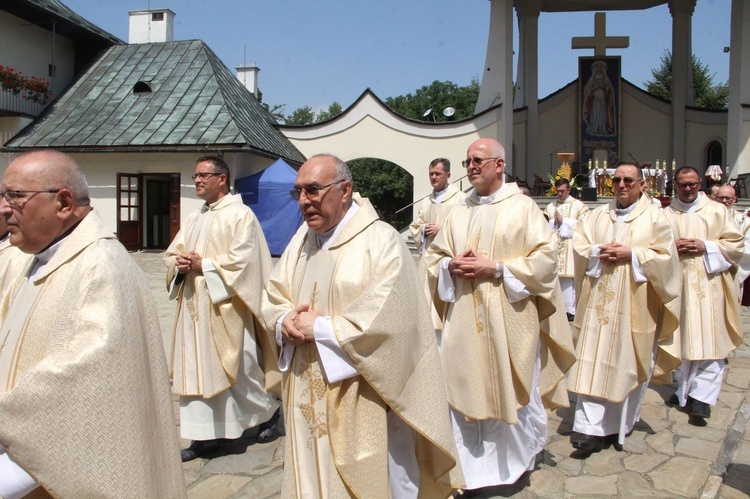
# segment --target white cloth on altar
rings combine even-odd
[[[681,407],[685,407],[688,396],[696,400],[712,405],[716,405],[721,388],[721,384],[723,379],[724,365],[723,359],[709,359],[707,360],[694,360],[696,361],[683,360],[679,368],[674,372],[674,376],[677,383],[677,389],[676,393]]]
[[[539,389],[539,378],[541,367],[541,359],[537,353],[530,402],[518,410],[518,424],[510,425],[501,420],[492,419],[467,421],[462,413],[451,407],[451,421],[459,458],[464,475],[467,489],[475,489],[489,486],[513,484],[526,472],[534,469],[537,454],[542,451],[547,440],[547,417]]]

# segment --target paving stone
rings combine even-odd
[[[721,442],[715,442],[694,438],[684,437],[680,437],[675,448],[676,454],[683,454],[700,459],[715,461],[719,454],[721,447]]]
[[[732,368],[729,373],[725,376],[724,383],[731,386],[743,389],[746,389],[750,387],[750,370],[744,369],[736,369]]]
[[[639,473],[631,471],[626,471],[618,475],[617,486],[619,497],[657,497],[672,498],[671,494],[665,491],[655,490],[645,478]]]
[[[582,496],[586,497],[597,496],[612,496],[617,494],[617,476],[613,475],[609,476],[581,476],[568,478],[565,482],[565,493],[575,496]]]
[[[567,476],[578,476],[581,472],[583,465],[583,461],[579,459],[570,458],[566,458],[561,461],[557,464],[557,469]]]
[[[652,404],[658,404],[663,406],[665,401],[661,393],[660,393],[655,389],[653,387],[649,387],[646,391],[642,403],[643,407]]]
[[[187,471],[197,471],[201,470],[208,461],[207,459],[197,458],[197,459],[190,461],[182,463],[183,469]]]
[[[654,469],[667,460],[669,457],[661,454],[652,454],[648,455],[633,455],[626,457],[623,461],[626,470],[634,471],[640,473],[645,473]]]
[[[654,435],[651,435],[646,438],[646,443],[655,451],[660,454],[671,456],[675,456],[674,445],[674,435],[670,432],[661,432]]]
[[[724,477],[723,484],[720,490],[723,498],[726,490],[727,497],[740,497],[740,494],[744,494],[744,498],[750,496],[750,469],[747,465],[739,464],[733,464],[728,467]]]
[[[745,399],[746,392],[744,390],[739,392],[730,392],[722,390],[719,395],[719,402],[728,408],[734,409],[738,409]]]
[[[726,484],[722,484],[719,489],[718,496],[722,499],[746,499],[750,496],[750,492],[744,492]]]
[[[710,462],[692,458],[678,456],[668,461],[656,470],[648,473],[648,475],[651,479],[655,489],[663,490],[672,493],[689,497],[697,497],[707,480],[710,470]]]
[[[201,475],[199,471],[184,470],[185,482],[187,487],[189,487],[194,483],[200,479]]]
[[[254,479],[242,489],[241,493],[234,497],[241,498],[262,499],[280,496],[283,476],[283,471],[279,468],[266,475]]]
[[[645,440],[648,435],[645,431],[634,431],[632,434],[626,437],[624,445],[624,450],[628,453],[642,454],[646,454],[649,450],[649,446],[647,445]]]
[[[249,474],[254,470],[261,468],[269,468],[275,453],[275,448],[271,447],[259,447],[254,446],[248,449],[248,451],[242,454],[221,456],[210,460],[203,468],[203,473],[224,474]]]
[[[554,474],[551,470],[540,469],[530,474],[530,486],[528,490],[539,496],[546,498],[562,498],[564,490],[564,482]]]
[[[750,442],[746,441],[742,441],[739,446],[732,460],[733,463],[746,465],[746,466],[750,467]],[[750,425],[747,426],[750,428]]]
[[[693,425],[680,423],[675,423],[671,429],[674,434],[681,437],[686,437],[697,438],[705,440],[717,442],[723,440],[726,435],[726,432],[720,429],[707,426],[705,427],[698,427]]]
[[[718,476],[712,475],[709,477],[701,495],[701,499],[712,499],[717,497],[720,488],[722,484],[722,478]]]
[[[660,420],[667,419],[667,408],[663,403],[658,405],[653,404],[649,405],[645,405],[641,407],[641,419],[649,422],[654,419]]]
[[[545,447],[547,451],[551,453],[554,457],[555,461],[559,462],[563,459],[569,457],[571,453],[575,450],[571,445],[569,437],[564,437],[554,442],[550,443]]]
[[[196,484],[188,490],[188,497],[191,499],[220,499],[232,497],[244,487],[247,483],[251,481],[251,478],[247,477],[228,475],[214,475]]]
[[[642,419],[634,425],[634,429],[646,432],[650,434],[654,434],[662,431],[670,427],[675,422],[666,418],[664,419],[653,419],[646,421]]]
[[[718,407],[712,407],[711,417],[706,420],[709,427],[725,430],[729,428],[734,420],[737,411],[730,409]]]
[[[607,476],[619,473],[625,470],[622,460],[624,457],[624,453],[616,451],[613,446],[608,449],[605,449],[600,452],[592,454],[586,459],[582,470],[583,474],[589,474],[595,476]]]

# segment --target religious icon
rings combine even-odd
[[[582,113],[583,119],[587,126],[586,133],[594,136],[609,135],[616,135],[615,96],[614,88],[606,73],[607,65],[604,60],[595,60],[591,66],[592,73],[584,88],[583,95],[583,106]]]

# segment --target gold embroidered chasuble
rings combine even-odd
[[[715,242],[724,258],[733,265],[731,269],[722,272],[707,274],[702,255],[680,255],[683,279],[681,301],[680,331],[682,346],[682,359],[688,360],[725,359],[728,354],[742,343],[738,290],[734,277],[743,252],[744,241],[730,213],[723,205],[712,201],[700,194],[695,212],[689,213],[677,202],[673,202],[667,210],[667,218],[671,225],[675,240],[681,237],[692,238]]]
[[[539,344],[542,364],[540,387],[543,400],[548,407],[568,406],[564,375],[575,360],[570,327],[552,327],[567,323],[555,271],[556,255],[551,228],[534,201],[523,195],[515,184],[506,184],[491,204],[481,205],[475,191],[467,198],[467,202],[454,208],[448,215],[445,226],[428,250],[426,257],[435,303],[444,321],[440,355],[446,372],[448,400],[453,407],[471,419],[500,419],[512,425],[518,422],[517,409],[529,403],[533,373]],[[443,303],[436,293],[440,261],[445,257],[452,257],[471,248],[495,261],[499,261],[530,291],[531,296],[514,303],[508,300],[503,279],[455,280],[455,303]]]
[[[284,373],[285,415],[288,432],[283,495],[296,498],[302,489],[302,454],[315,451],[319,459],[326,459],[325,442],[327,438],[333,467],[317,461],[316,475],[327,481],[329,497],[348,496],[369,498],[389,497],[386,410],[394,410],[416,433],[420,476],[419,497],[445,497],[462,484],[449,419],[437,348],[427,306],[412,258],[397,232],[380,221],[368,199],[354,199],[360,207],[333,242],[329,250],[318,250],[316,233],[303,224],[280,259],[269,280],[263,311],[268,324],[275,324],[282,315],[301,304],[309,303],[319,311],[326,306],[337,341],[360,374],[335,383],[329,383],[322,372],[315,343],[294,350],[291,370]],[[318,491],[305,490],[313,497]]]
[[[189,273],[178,276],[178,309],[173,340],[173,361],[172,366],[173,392],[179,395],[200,396],[207,400],[236,383],[244,345],[244,328],[248,329],[262,355],[259,361],[264,368],[266,387],[270,389],[279,382],[276,344],[269,342],[261,317],[261,295],[272,266],[270,254],[260,225],[252,211],[243,204],[240,196],[228,194],[198,213],[191,214],[185,221],[181,230],[167,249],[164,259],[167,266],[167,288],[177,276],[176,257],[183,252],[195,251],[203,258],[211,259],[225,287],[231,291],[231,296],[217,303],[212,303],[205,276]]]
[[[32,283],[27,280],[30,268],[23,270],[13,308],[24,313],[9,315],[0,332],[4,344],[0,356],[0,441],[14,458],[53,497],[186,497],[165,357],[155,309],[144,274],[94,211],[89,213],[66,238]],[[17,305],[22,296],[29,301]]]
[[[662,210],[653,206],[647,196],[641,196],[633,209],[621,222],[617,221],[615,200],[594,210],[577,226],[573,242],[576,259],[577,306],[574,326],[579,335],[576,346],[577,361],[569,373],[568,382],[571,391],[615,402],[623,401],[633,389],[650,378],[654,346],[658,344],[654,376],[662,376],[680,365],[680,338],[676,332],[679,315],[679,298],[681,282],[677,252],[669,224]],[[632,263],[605,264],[599,277],[586,276],[590,253],[595,246],[615,241],[630,247],[637,259],[647,280],[643,282],[634,281]]]
[[[572,238],[562,238],[561,235],[562,224],[553,228],[555,235],[555,240],[557,251],[557,272],[559,277],[567,277],[572,278],[575,276]],[[578,220],[579,221],[588,214],[590,210],[584,203],[579,200],[569,196],[564,203],[556,199],[547,205],[544,212],[550,221],[554,221],[555,212],[558,210],[563,218]]]
[[[410,225],[411,236],[418,250],[422,247],[426,237],[422,231],[422,227],[429,223],[436,223],[444,225],[447,214],[453,207],[464,201],[465,195],[455,183],[448,186],[448,192],[444,198],[438,202],[435,198],[434,192],[419,202],[418,214],[416,218]],[[427,243],[425,247],[431,243],[433,238],[427,237]]]

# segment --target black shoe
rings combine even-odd
[[[274,440],[280,436],[281,432],[279,427],[280,419],[280,409],[277,409],[271,418],[267,421],[259,425],[258,435],[256,439],[257,442],[264,443]]]
[[[225,439],[214,439],[216,440],[196,441],[194,440],[188,448],[180,451],[182,462],[187,462],[195,459],[205,454],[219,450],[224,440]]]
[[[679,399],[676,393],[671,395],[667,402],[668,405],[677,406],[679,406]]]
[[[570,313],[567,313],[567,319],[569,322],[573,322],[575,318],[575,315]]]
[[[705,419],[710,418],[711,414],[711,409],[709,404],[691,398],[690,416],[692,417]]]
[[[573,440],[572,443],[573,447],[579,450],[590,452],[597,452],[603,449],[604,437],[595,436],[591,435],[580,434],[579,438]]]

